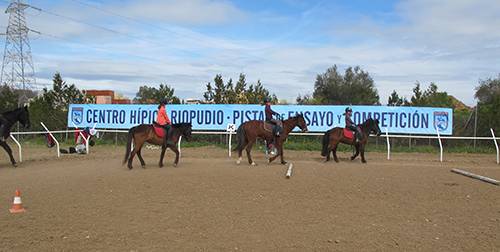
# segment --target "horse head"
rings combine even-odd
[[[379,120],[377,119],[368,119],[371,120],[370,123],[370,133],[377,134],[375,135],[380,136],[382,133],[379,127]]]
[[[190,123],[183,123],[180,128],[181,128],[181,133],[184,138],[188,141],[190,141],[192,138],[192,124]]]
[[[296,113],[297,122],[297,126],[303,131],[301,132],[307,132],[308,130],[307,125],[305,121],[304,117],[302,113]]]

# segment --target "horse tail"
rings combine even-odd
[[[126,163],[129,158],[131,150],[133,137],[135,132],[136,127],[133,127],[129,130],[127,139],[126,150],[124,160],[123,159],[122,165]]]
[[[239,126],[236,132],[237,132],[237,139],[238,143],[236,147],[232,150],[234,151],[242,149],[245,145],[245,135],[244,124],[243,124]]]
[[[329,152],[328,148],[330,136],[331,130],[327,130],[329,131],[326,131],[323,137],[322,142],[322,150],[321,155],[323,156],[327,156]]]

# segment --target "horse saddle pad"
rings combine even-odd
[[[153,125],[153,126],[155,133],[158,137],[163,138],[165,135],[165,131],[163,127],[155,125]]]
[[[283,127],[281,120],[280,122],[279,120],[278,125],[272,124],[274,123],[270,123],[266,121],[264,121],[264,128],[266,131],[270,131],[272,132],[275,126],[276,126],[282,129]]]
[[[264,129],[267,131],[273,131],[273,128],[275,125],[271,123],[265,122],[264,123]]]
[[[354,132],[346,128],[343,129],[343,134],[345,138],[352,139],[354,139]]]

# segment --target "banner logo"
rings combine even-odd
[[[441,131],[446,131],[448,127],[448,123],[449,119],[448,112],[434,112],[434,127],[440,130]]]
[[[81,107],[73,107],[72,110],[71,116],[72,122],[78,125],[82,123],[83,121],[83,108]]]

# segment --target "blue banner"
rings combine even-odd
[[[377,106],[352,106],[354,122],[361,123],[369,118],[378,119],[380,128],[384,133],[386,129],[390,133],[425,134],[437,134],[436,126],[439,130],[440,134],[451,135],[453,126],[453,110],[449,108],[407,107]],[[71,104],[68,113],[68,127],[90,127],[116,129],[128,129],[139,124],[151,124],[156,119],[157,111],[157,105],[148,105],[140,104],[126,105],[104,104]],[[199,105],[167,105],[167,112],[172,123],[191,122],[194,130],[226,130],[227,124],[234,124],[238,126],[242,123],[249,120],[264,120],[264,106],[259,105],[201,104]],[[344,111],[347,106],[311,105],[275,105],[271,107],[285,119],[299,113],[303,113],[309,130],[313,132],[323,132],[334,127],[341,127],[345,125]]]

